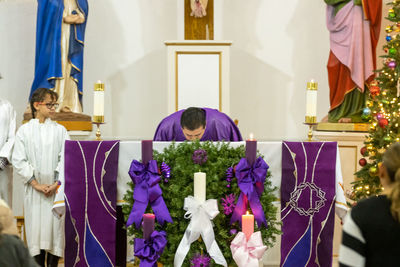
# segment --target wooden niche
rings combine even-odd
[[[185,40],[214,40],[214,0],[209,0],[206,9],[206,15],[200,18],[195,17],[190,15],[192,11],[191,6],[191,0],[185,0]]]

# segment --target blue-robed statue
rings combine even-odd
[[[30,94],[30,98],[35,90],[42,87],[52,89],[59,94],[59,110],[81,113],[82,109],[81,101],[83,80],[83,61],[84,39],[86,25],[88,13],[88,4],[87,0],[38,0],[36,42],[35,69],[35,75]]]

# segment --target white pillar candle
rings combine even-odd
[[[306,117],[316,117],[317,113],[317,92],[318,84],[312,80],[311,81],[307,83],[306,100]]]
[[[100,81],[99,81],[95,84],[94,89],[94,110],[93,115],[96,116],[104,116],[104,84]]]
[[[206,198],[206,173],[202,172],[197,172],[195,173],[194,174],[194,196],[197,200],[201,202],[205,202]]]
[[[104,122],[104,83],[103,83],[100,81],[98,81],[94,86],[94,96],[93,115],[93,121],[98,122]]]

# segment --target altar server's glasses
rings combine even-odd
[[[45,106],[49,109],[55,108],[56,110],[59,106],[59,104],[57,103],[38,103],[41,105],[47,105]]]

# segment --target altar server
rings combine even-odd
[[[215,109],[191,107],[190,108],[176,112],[163,119],[159,124],[153,139],[155,141],[183,141],[187,140],[191,141],[195,140],[206,141],[242,141],[242,137],[238,128],[232,120],[225,114]]]
[[[6,100],[0,98],[0,198],[2,198],[9,204],[11,200],[11,196],[9,196],[9,190],[11,187],[12,182],[11,177],[11,169],[9,165],[11,158],[12,151],[14,143],[16,126],[16,114],[11,104]]]
[[[30,101],[33,118],[27,123],[21,126],[17,132],[12,159],[12,163],[20,176],[23,177],[24,187],[24,214],[28,247],[30,252],[40,266],[45,266],[45,258],[47,258],[47,266],[57,266],[59,257],[63,256],[64,246],[64,218],[60,218],[53,215],[52,210],[53,202],[58,183],[58,171],[60,167],[60,158],[66,138],[69,139],[66,129],[61,125],[51,120],[58,105],[56,102],[58,97],[56,93],[48,89],[40,88],[34,92]]]
[[[400,266],[400,160],[400,143],[395,143],[390,146],[384,154],[382,163],[379,167],[379,175],[380,181],[384,189],[381,195],[372,197],[358,202],[344,220],[342,242],[339,253],[339,258],[340,266]]]

